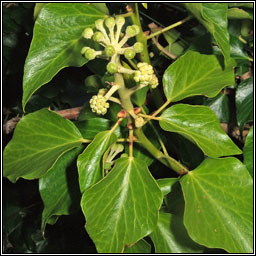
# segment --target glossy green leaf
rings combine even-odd
[[[172,132],[168,134],[167,141],[172,141],[172,143],[168,145],[168,152],[172,153],[173,151],[176,154],[179,161],[189,169],[193,169],[199,165],[203,160],[204,158],[204,154],[200,148],[195,144],[181,135]]]
[[[112,144],[118,139],[115,134],[109,131],[104,131],[97,134],[94,139],[87,147],[82,154],[79,155],[77,162],[78,171],[79,175],[79,181],[81,193],[83,193],[86,189],[100,180],[103,176],[102,165],[101,161],[104,153],[108,148]]]
[[[185,7],[195,16],[202,25],[204,25],[207,30],[212,34],[221,50],[226,60],[229,60],[230,54],[229,38],[227,18],[227,7],[228,7],[227,3],[184,3]]]
[[[234,79],[234,75],[233,68],[236,65],[232,59],[229,63],[224,70],[217,56],[213,55],[205,55],[192,51],[187,51],[187,52],[167,68],[164,74],[163,79],[164,92],[167,100],[172,102],[181,100],[188,97],[196,95],[204,95],[208,97],[213,97],[217,95],[224,87],[233,85],[235,83]]]
[[[228,6],[231,7],[240,7],[253,8],[253,3],[239,2],[241,3],[228,3]]]
[[[136,158],[131,158],[125,157],[117,160],[114,167],[106,177],[84,192],[82,197],[81,206],[86,219],[86,229],[96,246],[98,253],[119,253],[123,251],[125,245],[129,245],[136,242],[151,233],[157,224],[158,215],[158,211],[161,205],[163,197],[161,192],[156,182],[150,173],[144,161]]]
[[[253,169],[253,156],[254,158],[253,149],[253,125],[250,129],[248,134],[246,138],[245,144],[243,149],[244,153],[244,163],[246,166],[248,170],[252,177],[254,176]]]
[[[172,186],[180,179],[178,178],[164,178],[160,179],[156,180],[156,181],[162,192],[164,196],[171,192],[172,188]]]
[[[103,13],[107,15],[109,15],[109,11],[106,5],[106,3],[90,3],[90,5],[94,6],[94,7]]]
[[[143,239],[140,240],[133,245],[128,247],[129,246],[126,246],[123,253],[125,254],[128,253],[145,253],[149,254],[151,251],[151,245],[148,243]]]
[[[46,3],[36,3],[34,9],[34,19],[36,19],[40,12],[42,8],[46,5],[48,4]]]
[[[238,37],[231,35],[230,36],[230,54],[232,58],[237,60],[239,59],[243,60],[242,59],[248,60],[249,59],[248,54],[245,49],[245,45],[238,39]],[[213,46],[214,54],[221,54],[221,53],[220,49],[216,46]]]
[[[238,125],[240,130],[243,130],[244,124],[248,122],[253,121],[253,78],[249,78],[240,83],[236,91],[235,102],[236,100],[237,119]]]
[[[155,253],[199,253],[203,251],[203,247],[197,244],[189,237],[187,232],[184,226],[182,216],[170,214],[171,213],[160,212],[159,217],[158,223],[156,228],[150,235],[155,247]]]
[[[19,177],[23,177],[25,179],[32,179],[39,178],[42,176],[54,165],[58,158],[71,149],[79,146],[82,142],[82,137],[79,131],[72,122],[64,118],[52,111],[45,109],[41,109],[41,110],[27,115],[22,118],[17,125],[12,139],[6,147],[3,154],[4,160],[3,171],[4,177],[7,177],[10,181],[15,182]]]
[[[253,253],[253,181],[246,168],[238,159],[229,157],[221,159],[207,159],[198,167],[184,176],[180,180],[185,200],[185,204],[184,223],[190,237],[198,243],[211,248],[221,248],[231,253]]]
[[[172,132],[176,132],[188,139],[197,145],[203,151],[205,155],[212,157],[216,157],[240,154],[242,153],[240,149],[236,146],[224,131],[223,131],[217,118],[213,111],[209,108],[204,106],[195,106],[184,104],[178,104],[171,107],[164,111],[160,118],[159,122],[162,129]]]
[[[240,8],[230,8],[230,10],[229,8],[227,12],[228,18],[229,19],[249,19],[253,20],[253,14],[249,13],[246,11]]]
[[[108,130],[113,126],[112,122],[110,120],[103,118],[95,117],[97,118],[92,118],[87,120],[75,122],[76,127],[77,126],[83,137],[83,138],[88,139],[92,139],[100,132]],[[119,126],[116,130],[115,128],[114,134],[118,137],[120,137],[120,131]]]
[[[44,176],[39,179],[39,189],[42,200],[44,204],[44,209],[42,215],[42,219],[41,228],[43,232],[47,223],[51,224],[56,222],[58,217],[62,215],[68,215],[75,211],[79,209],[80,196],[79,185],[76,177],[77,175],[77,171],[67,167],[73,162],[76,157],[82,150],[83,146],[78,147],[78,148],[71,150],[63,155],[56,163]]]
[[[103,13],[94,7],[85,3],[49,3],[41,10],[35,24],[33,38],[24,68],[23,89],[23,98],[22,103],[24,108],[31,95],[43,85],[50,81],[59,71],[65,67],[72,66],[81,66],[86,63],[86,59],[81,55],[80,50],[89,42],[82,38],[82,33],[85,28],[94,26],[94,21],[105,16]]]
[[[213,98],[209,98],[205,101],[204,105],[209,107],[210,109],[214,111],[220,122],[229,123],[229,100],[228,96],[223,93],[221,93],[216,96],[216,97]]]

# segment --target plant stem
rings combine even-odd
[[[160,120],[160,117],[155,117],[150,115],[140,114],[139,115],[139,116],[144,117],[151,120]]]
[[[159,113],[170,104],[170,102],[168,99],[163,105],[152,114],[152,117],[154,117]]]
[[[165,165],[170,168],[171,168],[177,173],[181,175],[188,173],[188,169],[180,163],[173,158],[169,156],[164,155],[161,151],[156,148],[147,138],[144,134],[141,128],[137,129],[135,129],[135,134],[141,143],[142,146],[158,160]]]
[[[140,60],[149,64],[150,64],[150,58],[148,52],[147,42],[147,38],[143,32],[140,21],[140,18],[138,9],[138,5],[136,3],[131,5],[133,12],[133,13],[131,16],[132,23],[139,26],[140,30],[140,32],[136,37],[137,42],[141,42],[143,45],[143,50],[141,54],[140,55]],[[157,107],[161,106],[163,103],[163,101],[162,96],[158,87],[153,90],[150,87],[150,90],[153,96],[154,101]]]
[[[129,131],[129,157],[133,157],[133,129],[132,129],[130,130]]]
[[[168,51],[158,42],[156,38],[153,37],[152,39],[153,43],[157,46],[158,49],[166,55],[168,56],[172,59],[176,59],[177,57],[177,56],[173,54]]]
[[[155,133],[161,146],[161,148],[162,148],[165,155],[169,156],[166,148],[157,130],[151,121],[149,121],[150,126],[151,126]],[[145,111],[142,107],[142,112],[145,113]]]
[[[148,40],[154,37],[156,37],[156,36],[165,32],[182,24],[191,19],[192,19],[192,16],[189,16],[184,19],[169,26],[164,28],[161,30],[151,34],[145,38]]]

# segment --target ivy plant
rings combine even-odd
[[[186,15],[182,20],[161,28],[155,24],[146,32],[143,13],[151,4],[129,4],[126,11],[113,11],[102,3],[41,3],[35,5],[33,37],[24,67],[22,108],[25,114],[17,124],[12,139],[4,149],[3,158],[3,175],[14,183],[19,179],[39,180],[39,190],[44,206],[41,223],[41,232],[45,233],[48,225],[54,225],[61,215],[69,215],[81,209],[84,216],[85,229],[94,243],[98,253],[202,253],[214,247],[230,253],[253,253],[253,127],[248,136],[244,148],[237,144],[221,127],[220,123],[228,119],[222,110],[229,107],[224,92],[229,88],[236,88],[238,129],[243,130],[244,124],[252,122],[252,77],[237,84],[234,76],[251,61],[249,36],[246,32],[252,18],[251,4],[203,3],[167,4],[167,8],[174,8]],[[87,97],[77,120],[65,118],[57,112],[48,108],[42,108],[35,111],[26,110],[32,97],[54,78],[63,68],[80,67],[93,72],[85,78],[84,92]],[[185,23],[196,27],[194,39],[186,42],[186,36],[174,29]],[[243,24],[238,36],[231,30],[233,21]],[[161,47],[159,38],[163,35],[169,46]],[[77,172],[70,172],[68,168],[75,160]],[[153,56],[157,50],[161,57]],[[157,174],[163,169],[162,178]],[[161,65],[161,60],[169,65]]]

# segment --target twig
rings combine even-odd
[[[158,49],[166,55],[170,57],[172,59],[176,59],[177,57],[177,56],[173,54],[168,51],[159,43],[155,37],[152,38],[153,43],[157,46]]]

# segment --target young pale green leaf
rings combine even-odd
[[[154,244],[156,253],[199,253],[203,251],[203,247],[195,243],[189,236],[184,226],[182,216],[163,212],[160,212],[158,221],[156,229],[150,234],[150,236]]]
[[[100,180],[103,176],[102,165],[101,161],[104,153],[108,148],[112,144],[118,139],[115,134],[109,131],[104,131],[97,134],[92,142],[87,147],[82,154],[79,155],[77,162],[78,171],[79,175],[79,181],[81,193],[83,193],[86,189]]]
[[[131,246],[126,246],[123,253],[125,254],[128,253],[145,253],[149,254],[151,251],[151,245],[148,243],[143,239],[140,240],[133,245]]]
[[[168,67],[164,74],[163,79],[164,92],[166,97],[168,101],[173,102],[178,101],[191,96],[198,95],[204,95],[208,97],[213,97],[217,95],[224,87],[233,85],[235,83],[234,79],[234,75],[233,68],[235,64],[234,60],[231,59],[229,63],[225,65],[225,69],[224,70],[217,56],[213,55],[205,55],[192,51],[188,51],[176,61]]]
[[[221,248],[231,253],[253,253],[253,181],[246,168],[238,159],[229,157],[221,159],[207,159],[198,167],[184,176],[180,180],[185,200],[185,204],[184,223],[190,237],[198,243],[211,248]]]
[[[254,157],[253,150],[253,125],[250,129],[248,134],[246,138],[245,144],[243,149],[244,153],[244,163],[246,166],[248,170],[252,177],[254,176],[253,171],[253,155]]]
[[[195,16],[202,25],[204,25],[207,30],[212,34],[221,50],[226,60],[229,60],[230,56],[229,34],[228,31],[227,15],[228,5],[227,3],[184,3],[185,7]]]
[[[203,151],[205,155],[212,157],[216,157],[232,155],[241,154],[242,152],[232,141],[227,134],[223,131],[217,118],[213,111],[209,108],[205,106],[195,106],[184,104],[178,104],[171,107],[164,111],[160,118],[159,122],[162,129],[168,131],[172,132],[176,132],[188,139],[194,143]]]
[[[44,204],[44,209],[42,215],[42,219],[41,228],[43,232],[47,223],[55,223],[58,217],[62,215],[68,215],[75,211],[79,209],[80,196],[79,185],[76,178],[78,171],[68,168],[71,163],[73,162],[76,157],[82,150],[83,146],[77,148],[69,151],[64,154],[56,163],[44,176],[39,179],[39,189],[42,200]]]
[[[5,149],[3,155],[3,171],[4,177],[7,177],[10,181],[15,182],[18,178],[22,177],[25,179],[34,179],[39,178],[42,176],[55,164],[56,160],[66,152],[81,145],[83,139],[79,131],[71,121],[65,119],[56,113],[46,109],[42,109],[38,111],[27,115],[22,118],[17,125],[12,139]]]
[[[236,97],[235,95],[237,114],[237,119],[238,125],[240,130],[243,130],[244,124],[248,122],[253,120],[253,78],[249,78],[240,83],[236,91]]]
[[[178,178],[164,178],[160,179],[156,180],[156,181],[162,192],[164,196],[171,192],[172,188],[172,186],[180,179]]]
[[[125,245],[129,245],[136,242],[152,232],[157,223],[159,209],[163,200],[163,196],[156,182],[150,173],[145,163],[139,159],[125,157],[117,160],[115,166],[106,177],[84,192],[82,197],[81,206],[86,219],[86,229],[94,242],[99,253],[119,253],[123,251]]]
[[[24,68],[23,89],[23,98],[22,103],[24,108],[31,95],[43,85],[50,81],[59,71],[65,67],[72,66],[81,66],[86,63],[86,59],[82,56],[80,52],[87,42],[82,36],[83,30],[87,27],[93,27],[95,20],[102,18],[106,15],[90,4],[82,3],[49,3],[40,11],[35,24],[33,38]]]

